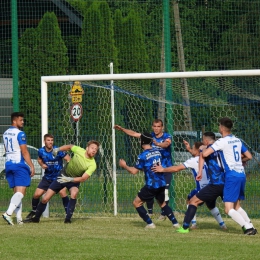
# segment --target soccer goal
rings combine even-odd
[[[95,139],[101,143],[101,149],[96,159],[98,165],[96,173],[87,181],[81,184],[80,193],[76,208],[75,215],[82,216],[98,215],[103,216],[116,215],[129,216],[136,213],[131,203],[138,191],[144,185],[144,176],[142,172],[134,176],[122,170],[118,165],[118,160],[123,157],[129,165],[133,164],[141,150],[138,140],[115,130],[112,126],[116,124],[138,132],[151,131],[152,119],[159,118],[163,120],[166,132],[170,133],[173,137],[173,159],[176,164],[182,163],[192,156],[184,149],[183,140],[189,141],[191,145],[196,141],[201,140],[202,131],[209,131],[218,132],[218,118],[226,116],[235,121],[234,133],[245,140],[253,149],[257,150],[260,143],[258,135],[259,130],[260,70],[208,71],[186,72],[151,73],[113,74],[113,65],[110,64],[110,74],[93,75],[41,76],[41,104],[42,136],[48,132],[55,135],[56,146],[71,143],[85,147],[88,140]],[[195,188],[193,177],[189,171],[184,171],[174,175],[170,191],[170,204],[175,211],[183,213],[186,209],[186,198],[188,193]],[[253,178],[258,178],[253,163],[248,166],[250,173],[250,194],[244,205],[252,205],[257,188]],[[76,81],[84,91],[79,102],[71,94]],[[60,202],[56,203],[54,198],[50,203],[50,212],[63,212]],[[198,212],[203,214],[207,212],[206,207],[201,207]],[[160,212],[156,204],[155,211]],[[250,215],[255,215],[251,211]]]

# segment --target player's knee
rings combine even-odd
[[[202,201],[195,196],[194,196],[190,199],[189,203],[190,205],[194,205],[194,206],[198,207],[199,204],[204,202]]]

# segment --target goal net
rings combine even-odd
[[[81,217],[92,215],[108,216],[112,215],[129,216],[136,213],[133,207],[132,202],[138,191],[144,184],[144,174],[140,171],[135,177],[119,167],[118,160],[123,157],[129,165],[133,165],[141,151],[138,140],[112,128],[116,124],[138,132],[151,131],[151,124],[156,117],[163,120],[166,132],[170,133],[173,137],[172,152],[173,161],[177,164],[184,162],[192,156],[184,149],[183,140],[187,140],[192,146],[195,141],[200,141],[203,131],[209,131],[218,132],[218,119],[225,116],[230,117],[235,123],[233,133],[244,140],[257,159],[258,153],[259,137],[258,133],[259,125],[258,119],[260,95],[260,70],[248,70],[246,71],[184,72],[168,73],[107,74],[101,75],[50,76],[42,77],[42,135],[48,132],[54,134],[56,146],[71,143],[85,148],[87,141],[94,139],[100,142],[102,146],[96,158],[97,164],[97,170],[87,182],[80,184],[80,191],[74,216]],[[190,191],[195,188],[195,183],[190,171],[186,170],[173,175],[170,191],[170,204],[174,211],[182,213],[186,211],[186,198]],[[257,209],[254,208],[259,178],[257,174],[257,163],[255,159],[246,166],[248,177],[247,188],[247,198],[243,205],[252,216],[257,215]],[[70,92],[75,81],[80,81],[84,92],[81,103],[82,109],[82,117],[76,122],[72,119],[71,110],[73,104]],[[59,198],[54,198],[50,203],[50,213],[63,213],[63,208]],[[199,208],[198,214],[209,214],[205,206]],[[159,214],[160,210],[157,204],[153,210]],[[219,199],[219,208],[223,210],[223,206]]]

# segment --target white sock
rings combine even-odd
[[[237,223],[242,227],[245,227],[247,229],[251,228],[251,227],[244,219],[241,214],[236,211],[237,210],[232,209],[230,211],[229,209],[228,215]]]
[[[21,220],[20,221],[22,220],[22,200],[19,205],[18,205],[14,211],[16,214],[17,221]]]
[[[8,210],[6,212],[10,217],[14,211],[19,204],[21,203],[22,199],[24,196],[21,192],[17,192],[12,196],[11,201],[12,202],[10,202]]]
[[[221,226],[222,224],[223,226],[224,222],[222,218],[218,208],[217,207],[213,208],[211,211],[210,209],[211,213],[216,220]]]
[[[246,222],[252,225],[252,228],[253,226],[250,219],[249,218],[245,210],[242,210],[244,209],[240,207],[237,211],[238,212],[239,212],[242,217],[243,217]]]

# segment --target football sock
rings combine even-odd
[[[197,224],[196,219],[196,214],[195,214],[191,222],[193,224],[191,225],[196,225]],[[188,210],[189,205],[188,203],[187,208]]]
[[[33,197],[32,202],[32,211],[34,211],[35,212],[38,205],[40,201],[39,197],[38,199],[34,199]]]
[[[238,212],[239,212],[242,217],[243,217],[246,222],[251,224],[252,226],[253,228],[253,226],[250,219],[249,218],[245,210],[242,210],[244,209],[240,207],[237,211]]]
[[[137,208],[136,209],[140,217],[148,224],[152,224],[152,221],[149,216],[147,212],[143,206],[141,206]]]
[[[189,205],[187,210],[185,214],[183,225],[183,226],[184,229],[188,229],[192,220],[194,217],[196,213],[197,207],[193,205]]]
[[[161,215],[166,216],[166,214],[161,207]],[[169,203],[169,200],[165,201],[166,205],[170,204]]]
[[[240,213],[233,209],[231,209],[230,211],[229,209],[228,215],[237,223],[242,227],[246,227],[244,228],[247,229],[251,228],[251,225],[244,220],[244,219]]]
[[[67,196],[65,197],[63,197],[62,200],[65,211],[65,213],[67,213],[67,209],[69,201],[69,197]]]
[[[22,200],[19,205],[18,205],[14,211],[14,212],[16,215],[17,220],[22,220]]]
[[[39,219],[40,219],[40,218],[42,214],[45,210],[47,205],[47,204],[48,203],[44,204],[41,202],[40,202],[37,207],[36,210],[35,217],[33,218]]]
[[[10,217],[16,208],[21,202],[24,196],[21,192],[17,192],[14,194],[13,195],[10,202],[8,210],[6,212]]]
[[[172,223],[173,224],[177,224],[178,222],[173,213],[172,209],[167,205],[165,205],[162,209],[163,216],[164,215],[168,217],[168,218]]]
[[[218,208],[216,207],[210,210],[211,212],[211,213],[216,220],[219,224],[221,227],[224,223],[224,222],[222,218]]]
[[[66,219],[71,219],[72,215],[73,215],[77,200],[78,199],[70,199],[68,204],[67,209]]]
[[[149,214],[153,214],[153,209],[154,199],[151,200],[146,202],[147,206],[147,209]]]

